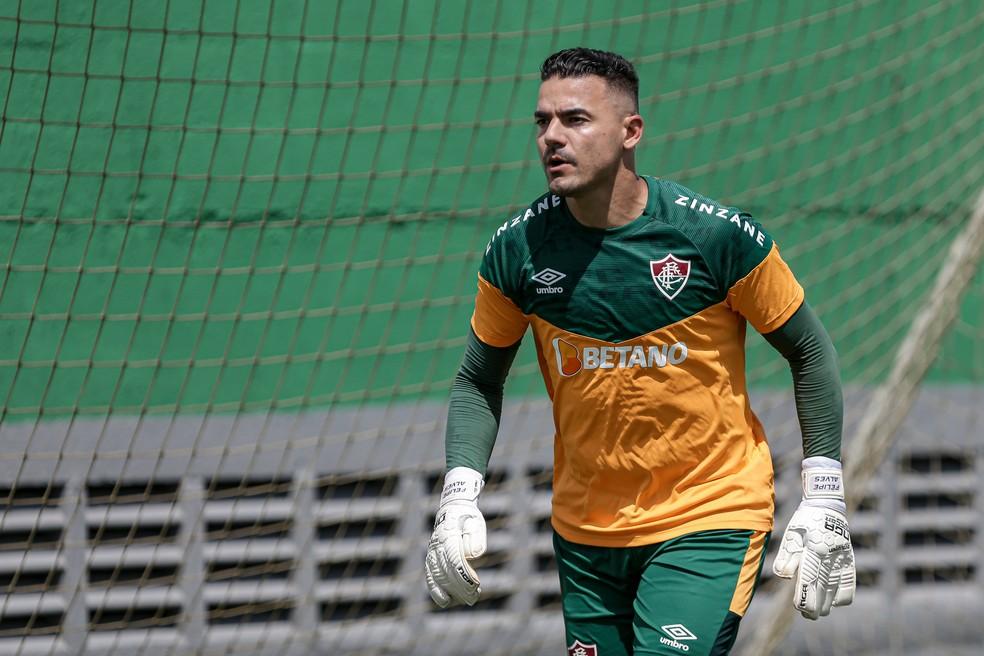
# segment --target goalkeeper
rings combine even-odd
[[[451,393],[447,430],[445,483],[426,559],[429,594],[440,607],[477,602],[481,591],[479,575],[468,562],[485,552],[486,526],[477,502],[499,425],[504,381],[525,331],[531,325],[541,371],[552,403],[556,432],[552,516],[568,653],[604,656],[655,654],[728,654],[753,594],[773,524],[773,472],[764,430],[750,407],[744,372],[746,321],[789,361],[803,443],[803,498],[784,535],[774,566],[777,576],[796,578],[793,605],[810,620],[854,599],[854,563],[846,517],[840,462],[842,395],[833,345],[770,235],[747,213],[719,204],[676,183],[635,173],[635,151],[645,127],[638,110],[638,79],[630,62],[613,53],[574,47],[551,55],[543,64],[536,111],[537,145],[550,190],[497,229],[485,250],[467,348]]]

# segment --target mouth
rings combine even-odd
[[[549,173],[558,173],[565,167],[573,167],[573,164],[567,160],[557,155],[553,155],[546,160],[546,168]]]

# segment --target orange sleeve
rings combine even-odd
[[[727,300],[728,304],[747,319],[759,333],[765,334],[780,328],[799,308],[804,299],[804,291],[779,253],[774,242],[768,255],[744,277],[736,282],[729,290]]]
[[[519,341],[525,332],[530,321],[529,317],[497,288],[479,275],[478,280],[478,292],[476,298],[475,307],[471,320],[471,325],[477,337],[486,344],[497,347],[508,347]]]

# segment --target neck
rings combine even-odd
[[[605,229],[622,226],[632,221],[640,215],[646,206],[648,195],[648,186],[643,178],[636,175],[635,171],[621,165],[618,171],[612,180],[598,186],[580,193],[575,197],[569,196],[565,198],[568,208],[579,222],[589,227]]]

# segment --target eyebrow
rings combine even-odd
[[[568,109],[564,109],[557,112],[558,116],[565,118],[576,115],[592,116],[585,108],[576,107]],[[534,118],[546,118],[550,116],[547,112],[536,110],[534,113]]]

